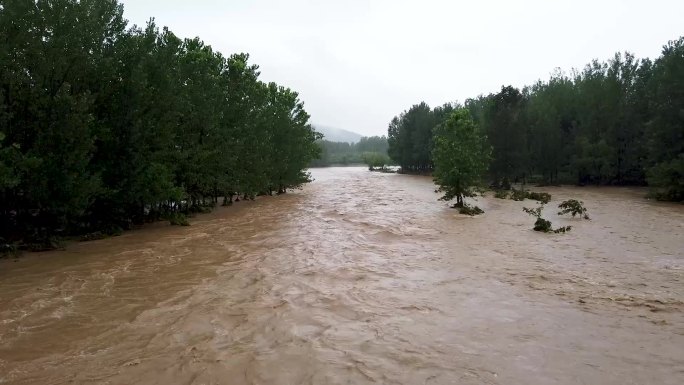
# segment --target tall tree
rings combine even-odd
[[[650,131],[648,132],[649,160],[652,165],[648,171],[648,182],[654,189],[657,196],[663,199],[678,201],[684,201],[684,37],[674,41],[670,41],[663,49],[662,55],[655,63],[652,82],[653,94],[652,101],[653,119],[649,125]]]
[[[493,150],[493,159],[488,175],[494,183],[506,179],[524,181],[529,178],[541,183],[557,183],[639,185],[649,184],[657,198],[678,201],[683,200],[682,186],[683,128],[681,107],[684,103],[682,96],[684,72],[683,38],[667,43],[657,60],[639,59],[629,53],[617,53],[608,61],[593,60],[580,71],[572,70],[568,75],[557,69],[548,81],[539,81],[521,90],[508,86],[497,93],[465,100],[465,106],[475,121],[487,135]],[[431,147],[430,140],[417,140],[421,131],[418,116],[429,108],[418,104],[393,119],[388,128],[389,155],[410,172],[423,166],[417,161],[420,151],[414,146]],[[431,110],[433,125],[440,124],[439,112]]]
[[[259,81],[258,67],[248,63],[248,54],[221,55],[200,39],[180,39],[167,28],[159,29],[152,19],[143,29],[135,26],[127,30],[122,7],[116,0],[7,0],[0,5],[0,238],[44,247],[51,245],[53,236],[97,232],[113,232],[136,223],[194,211],[215,203],[220,195],[231,198],[239,192],[250,197],[274,189],[284,191],[309,180],[304,168],[318,155],[317,134],[308,123],[309,117],[295,91]]]
[[[425,102],[421,102],[393,119],[388,128],[388,141],[389,147],[388,152],[391,158],[402,167],[404,172],[430,172],[433,168],[433,164],[431,150],[433,146],[433,128],[447,118],[454,107],[449,104],[432,109]]]
[[[456,198],[456,207],[464,207],[464,197],[469,197],[474,195],[473,187],[477,186],[489,165],[491,154],[491,147],[487,142],[486,137],[472,119],[467,108],[459,108],[450,115],[444,123],[435,127],[435,146],[433,152],[435,167],[433,175],[435,182],[439,187],[439,191],[444,193],[441,199],[448,201]]]
[[[525,106],[525,98],[519,90],[510,86],[502,87],[500,92],[492,96],[484,126],[485,131],[494,150],[494,157],[490,167],[490,171],[494,179],[526,177],[527,169],[527,135],[525,123],[523,119],[523,110]]]

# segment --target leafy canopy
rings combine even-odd
[[[491,146],[487,143],[487,139],[472,119],[468,110],[464,108],[459,108],[452,113],[443,124],[436,126],[434,130],[434,145],[433,156],[435,167],[433,175],[435,183],[439,186],[439,191],[445,194],[440,199],[449,201],[455,198],[458,206],[462,206],[464,197],[474,196],[475,188],[480,182],[481,178],[488,168],[491,157]]]

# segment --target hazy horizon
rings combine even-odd
[[[422,100],[433,106],[498,91],[502,85],[524,86],[548,77],[557,67],[569,72],[573,68],[580,69],[594,59],[607,60],[617,52],[629,51],[639,58],[658,56],[663,45],[683,34],[680,17],[684,12],[684,2],[655,1],[646,6],[633,0],[600,2],[578,1],[545,2],[541,1],[508,2],[490,1],[462,4],[443,1],[354,1],[329,3],[301,0],[282,2],[265,0],[245,2],[158,0],[141,1],[123,0],[126,18],[132,24],[143,25],[153,16],[159,26],[167,26],[180,37],[199,37],[225,55],[237,52],[249,52],[251,62],[260,66],[263,80],[276,82],[299,92],[313,123],[353,131],[365,136],[385,134],[390,118]]]

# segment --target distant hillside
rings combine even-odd
[[[355,143],[359,141],[362,137],[362,135],[346,130],[332,127],[317,125],[313,125],[316,130],[324,135],[324,140],[336,142],[342,142]]]

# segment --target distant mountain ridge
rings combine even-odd
[[[321,132],[324,136],[324,140],[335,142],[341,142],[356,143],[364,136],[357,133],[343,129],[326,126],[318,125],[313,125],[316,131]]]

